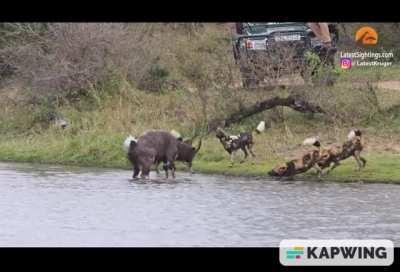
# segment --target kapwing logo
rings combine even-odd
[[[393,263],[394,249],[393,242],[389,240],[283,240],[280,244],[280,261],[282,265],[289,266],[310,266],[314,265],[321,266],[349,265],[360,266],[389,266]]]
[[[293,248],[286,251],[286,258],[289,259],[301,259],[301,257],[304,253],[304,247],[302,246],[294,246]]]

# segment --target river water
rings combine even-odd
[[[0,246],[258,246],[277,247],[282,239],[391,239],[397,247],[400,243],[400,186],[389,184],[372,184],[305,181],[282,182],[263,179],[236,178],[213,175],[190,174],[178,172],[176,180],[166,180],[151,172],[151,181],[131,180],[131,171],[27,164],[0,163]]]

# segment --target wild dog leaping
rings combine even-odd
[[[315,137],[306,139],[303,143],[304,144],[312,145],[317,146],[320,152],[320,157],[317,164],[321,170],[328,168],[330,168],[326,171],[326,175],[335,168],[340,165],[340,161],[344,160],[352,156],[354,157],[357,163],[359,171],[364,167],[367,161],[360,154],[363,149],[362,136],[362,132],[358,129],[354,129],[350,131],[347,137],[347,141],[345,141],[342,145],[338,144],[334,144],[327,148],[322,148],[318,138],[318,142]],[[319,176],[324,173],[318,172]]]
[[[322,151],[323,155],[318,163],[318,164],[322,169],[330,167],[327,172],[327,174],[335,168],[340,165],[340,161],[344,160],[352,156],[354,157],[356,161],[358,166],[358,170],[360,170],[365,166],[367,162],[365,158],[360,155],[364,147],[362,140],[362,131],[358,129],[354,129],[349,132],[347,139],[342,145],[334,145],[329,148]],[[332,167],[329,166],[333,163]]]
[[[319,168],[317,164],[319,157],[319,150],[313,150],[303,154],[301,157],[291,160],[283,164],[277,166],[268,172],[268,175],[275,177],[286,177],[293,178],[293,176],[298,174],[303,173],[314,167],[318,169]]]

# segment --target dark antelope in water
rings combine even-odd
[[[148,178],[149,176],[151,166],[159,162],[164,162],[163,168],[168,179],[168,171],[170,170],[173,178],[175,178],[175,165],[174,163],[178,155],[178,140],[169,132],[161,130],[153,130],[145,133],[137,139],[131,136],[126,139],[124,143],[124,147],[127,152],[129,161],[133,164],[133,178],[137,178],[141,174],[144,178]]]
[[[178,154],[176,160],[187,164],[188,167],[190,172],[193,173],[192,167],[193,161],[196,155],[200,149],[202,144],[202,139],[200,138],[198,143],[196,147],[192,146],[193,141],[196,136],[190,139],[184,140],[181,135],[177,132],[173,130],[171,134],[175,136],[178,141]],[[158,165],[157,163],[156,168],[157,174],[158,172]]]

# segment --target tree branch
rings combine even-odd
[[[218,127],[224,128],[229,126],[253,115],[272,108],[279,106],[284,106],[292,108],[294,110],[304,113],[326,113],[318,106],[310,103],[299,97],[291,96],[285,97],[287,98],[276,97],[258,102],[252,105],[232,114],[226,118],[222,120],[217,119],[209,122],[208,127],[208,133],[212,132]]]

